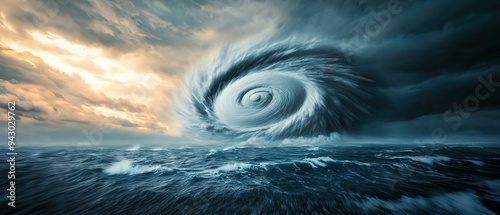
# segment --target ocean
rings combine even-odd
[[[500,214],[500,147],[475,145],[471,147],[467,145],[440,145],[431,147],[382,145],[328,146],[323,145],[283,146],[275,147],[247,146],[219,147],[215,146],[171,147],[137,147],[126,148],[108,147],[81,149],[66,147],[24,147],[19,149],[16,161],[16,201],[14,210],[7,206],[7,177],[2,177],[1,214],[314,214]],[[2,162],[2,168],[7,176],[8,163]]]

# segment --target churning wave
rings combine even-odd
[[[317,41],[300,42],[293,39],[283,41],[262,43],[245,47],[226,47],[221,51],[213,62],[199,69],[186,87],[180,111],[187,128],[191,131],[204,131],[242,137],[263,137],[272,139],[288,137],[327,135],[333,132],[341,133],[355,127],[370,113],[373,96],[373,80],[356,71],[347,61],[345,54],[333,45]]]
[[[147,166],[139,165],[129,160],[122,160],[112,164],[110,167],[106,168],[103,172],[104,172],[110,175],[117,175],[124,174],[133,175],[147,173],[152,172],[167,171],[171,171],[172,169],[162,167],[161,165]]]
[[[146,212],[153,214],[500,214],[500,184],[499,163],[500,147],[437,146],[432,149],[407,145],[380,145],[369,147],[324,145],[310,150],[312,146],[255,147],[251,146],[226,148],[215,144],[196,147],[172,147],[164,146],[159,150],[154,146],[142,145],[140,150],[130,151],[126,148],[72,149],[65,147],[24,148],[18,153],[23,159],[16,163],[19,167],[16,191],[16,214],[140,214]],[[10,214],[7,207],[0,207],[0,214]],[[8,198],[1,198],[0,204],[7,205]],[[8,180],[6,176],[0,183],[7,184]],[[8,169],[8,163],[3,162],[3,168]]]

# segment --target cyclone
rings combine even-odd
[[[283,41],[259,43],[243,46],[225,46],[211,62],[199,68],[188,80],[183,89],[181,105],[178,111],[182,118],[184,130],[191,132],[226,135],[240,137],[251,137],[255,136],[273,139],[305,136],[326,135],[334,132],[343,133],[360,125],[371,112],[373,97],[373,81],[364,74],[355,70],[354,66],[348,63],[346,56],[340,49],[330,43],[306,41],[287,40]]]

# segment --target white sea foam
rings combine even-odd
[[[136,146],[133,146],[129,148],[126,149],[126,151],[137,151],[141,148],[140,147],[139,145],[134,145]]]
[[[265,138],[261,137],[254,136],[246,140],[239,143],[238,142],[238,146],[263,146],[261,145],[270,146],[275,146],[279,145],[275,142],[269,140]]]
[[[222,151],[227,151],[232,150],[238,148],[235,146],[231,146],[229,147],[223,148]]]
[[[247,163],[242,163],[238,162],[238,163],[227,164],[220,167],[215,170],[220,171],[227,172],[232,171],[239,171],[254,167],[256,165],[254,165]]]
[[[197,173],[212,175],[219,175],[223,173],[232,172],[243,172],[247,171],[251,169],[256,170],[260,169],[263,170],[268,170],[269,167],[280,165],[296,163],[305,163],[310,165],[314,168],[322,167],[326,167],[328,163],[341,163],[345,164],[347,163],[362,166],[371,166],[371,164],[357,161],[343,160],[339,160],[333,159],[329,157],[319,157],[315,158],[307,158],[300,160],[285,161],[267,162],[261,162],[257,164],[248,163],[240,162],[226,164],[216,168],[202,171]]]
[[[218,167],[214,169],[205,170],[197,173],[198,174],[215,176],[219,175],[223,173],[234,172],[243,172],[247,170],[247,169],[256,168],[260,167],[260,165],[251,164],[249,163],[238,162],[234,163],[226,164],[225,165]]]
[[[166,168],[162,168],[162,166],[161,165],[149,166],[144,166],[136,164],[133,162],[129,160],[122,160],[117,162],[110,164],[112,165],[102,171],[110,175],[118,175],[122,174],[127,175],[134,175],[152,172],[157,172],[161,170],[166,171],[171,171],[171,169]]]
[[[306,150],[317,151],[321,148],[317,147],[318,146],[327,145],[338,141],[343,138],[341,138],[340,134],[334,132],[327,136],[323,135],[316,136],[312,137],[300,137],[288,138],[281,140],[270,140],[264,137],[255,136],[248,139],[244,141],[239,142],[238,144],[234,145],[224,148],[224,150],[228,150],[251,147],[255,148],[270,147],[291,147],[300,146],[311,147]]]
[[[415,161],[432,165],[435,163],[447,162],[451,160],[451,158],[444,156],[397,156],[395,157],[391,157],[394,159],[409,159]]]
[[[325,167],[327,165],[326,162],[332,162],[336,161],[334,160],[329,157],[320,157],[316,158],[307,158],[303,160],[307,162],[313,167],[318,167],[316,166]]]
[[[318,151],[321,149],[319,147],[315,147],[313,146],[307,149],[309,151]]]
[[[370,166],[373,164],[358,161],[348,160],[341,160],[333,159],[329,157],[320,157],[316,158],[307,158],[297,162],[305,162],[309,164],[314,168],[321,167],[326,167],[327,165],[327,163],[333,163],[352,164],[362,166]]]
[[[340,134],[335,132],[334,132],[329,135],[330,136],[321,135],[314,137],[306,137],[288,138],[284,139],[281,143],[284,145],[309,145],[314,144],[312,145],[319,144],[326,144],[330,143],[337,142],[342,139]]]
[[[208,154],[206,155],[209,156],[214,154],[218,151],[216,149],[210,149]]]
[[[484,162],[475,160],[466,160],[466,161],[474,164],[478,166],[483,166],[486,164]]]

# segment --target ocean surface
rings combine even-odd
[[[382,145],[336,146],[321,146],[306,145],[298,146],[263,147],[253,146],[226,147],[206,146],[171,148],[161,147],[101,148],[78,149],[66,147],[20,148],[16,160],[16,210],[7,207],[7,162],[0,163],[5,174],[2,180],[1,214],[252,214],[500,214],[500,147],[490,146],[478,146],[470,147],[466,145],[429,147]]]

